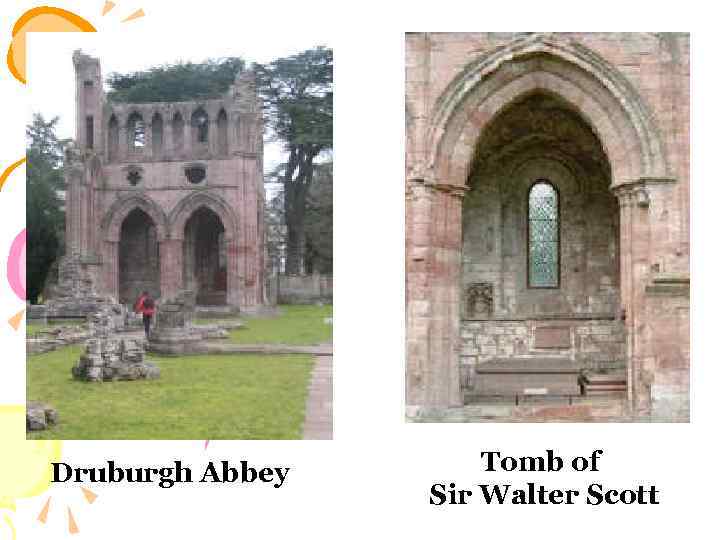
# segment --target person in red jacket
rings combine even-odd
[[[153,298],[147,291],[143,291],[136,301],[134,307],[135,313],[142,313],[145,333],[147,338],[149,338],[150,328],[152,318],[155,312],[155,303]]]

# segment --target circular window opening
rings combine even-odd
[[[206,177],[206,171],[204,167],[196,166],[185,168],[185,173],[187,178],[189,182],[193,184],[197,184],[203,181]]]

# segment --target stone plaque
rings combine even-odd
[[[566,349],[571,347],[571,329],[565,326],[543,327],[536,327],[535,334],[534,346],[536,349],[541,348],[549,348]]]

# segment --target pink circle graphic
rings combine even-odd
[[[9,283],[12,289],[21,300],[26,300],[26,229],[23,229],[15,238],[11,246],[7,264],[7,274]]]

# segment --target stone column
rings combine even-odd
[[[625,355],[627,375],[627,397],[630,404],[634,404],[635,382],[635,371],[633,363],[633,323],[634,307],[631,300],[633,287],[632,278],[632,190],[621,186],[614,191],[618,201],[620,213],[619,251],[620,265],[620,301],[621,317],[624,321],[625,333]]]
[[[216,118],[212,118],[208,117],[208,150],[211,156],[215,156],[218,152],[218,131]]]
[[[192,139],[192,134],[191,119],[189,118],[184,121],[184,128],[183,153],[185,156],[192,157],[194,152],[194,142]]]
[[[236,234],[230,238],[226,238],[227,270],[227,304],[239,307],[245,305],[245,277],[240,270],[240,241]]]
[[[161,153],[163,157],[170,155],[174,152],[173,129],[173,120],[172,115],[168,118],[163,118],[163,143]]]
[[[436,184],[427,185],[417,179],[412,179],[408,187],[407,304],[407,405],[425,408],[444,408],[462,405],[459,376],[461,229],[462,197],[467,189],[463,186]]]
[[[118,153],[118,161],[126,161],[128,157],[129,153],[129,148],[130,142],[126,123],[120,125],[119,130]]]
[[[650,414],[650,387],[653,368],[647,365],[648,351],[645,346],[648,329],[644,310],[645,296],[644,290],[649,272],[650,229],[647,209],[649,202],[647,193],[641,183],[633,182],[618,186],[613,190],[619,201],[620,211],[620,303],[625,320],[628,399],[634,413],[640,415]]]
[[[167,299],[175,296],[179,291],[183,289],[183,241],[180,239],[171,239],[169,238],[160,240],[160,280],[161,298]]]
[[[119,243],[117,240],[107,240],[104,244],[103,269],[104,277],[103,283],[105,289],[103,292],[111,296],[118,301],[119,297],[119,265],[118,261]]]
[[[149,123],[146,118],[143,116],[144,134],[144,146],[142,149],[142,154],[144,158],[152,159],[153,154],[153,145],[152,122],[152,117]]]

